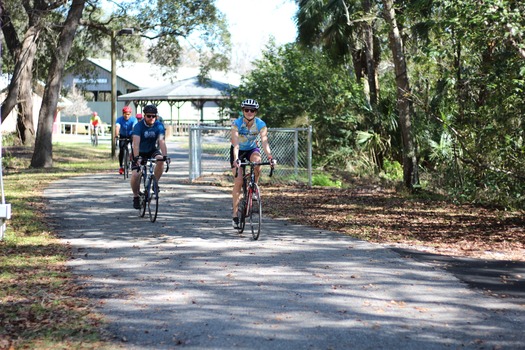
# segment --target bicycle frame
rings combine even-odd
[[[121,142],[119,140],[123,141],[123,145],[119,148],[122,148],[124,153],[123,156],[123,162],[124,173],[123,175],[126,180],[129,176],[129,172],[131,169],[131,160],[133,156],[132,154],[133,152],[132,148],[130,147],[132,142],[132,138],[130,137],[124,137],[120,138],[120,136],[117,141],[116,140],[118,146]]]
[[[128,147],[128,150],[131,144],[132,140],[132,138],[130,137],[119,137],[117,141],[118,144],[118,140],[121,140],[125,142],[123,146],[121,147]]]
[[[242,189],[242,199],[239,203],[238,213],[239,223],[238,233],[242,233],[244,230],[246,222],[246,218],[249,217],[253,240],[257,240],[259,238],[260,232],[262,213],[262,206],[260,193],[258,185],[255,180],[255,167],[262,165],[271,165],[270,162],[249,162],[241,162],[243,180]],[[270,178],[273,174],[273,167],[271,167],[270,174]],[[246,173],[246,166],[250,167],[249,173]],[[238,167],[236,170],[236,178],[238,175]]]
[[[150,159],[143,160],[139,167],[140,175],[140,182],[141,190],[139,194],[141,208],[139,211],[139,216],[144,217],[147,207],[148,209],[149,217],[151,222],[155,222],[157,217],[158,211],[159,189],[157,180],[154,175],[154,172],[158,159],[154,158],[148,158]],[[166,164],[166,168],[165,172],[168,172],[170,163],[170,159],[168,157],[164,164]]]
[[[90,125],[90,138],[92,146],[98,146],[98,137],[99,127]]]

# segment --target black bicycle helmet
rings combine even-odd
[[[241,108],[248,108],[259,109],[259,104],[256,100],[252,99],[245,99],[241,104]]]
[[[157,115],[158,113],[157,107],[154,105],[153,105],[149,104],[151,105],[146,105],[143,110],[143,114],[153,114]]]

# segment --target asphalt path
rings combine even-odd
[[[60,237],[72,247],[73,257],[69,264],[87,296],[96,304],[97,311],[103,314],[116,344],[126,349],[490,349],[525,349],[525,305],[515,300],[492,297],[465,282],[439,264],[379,245],[356,240],[339,234],[265,217],[260,239],[254,242],[248,233],[239,235],[231,227],[231,203],[229,189],[187,183],[188,174],[186,154],[172,151],[172,167],[160,180],[161,192],[159,215],[156,223],[140,217],[133,208],[129,183],[115,173],[70,178],[53,183],[45,192],[51,220]]]

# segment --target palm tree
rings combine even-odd
[[[298,42],[307,47],[321,46],[335,58],[344,63],[349,57],[352,61],[353,72],[359,82],[366,76],[367,89],[366,89],[372,109],[377,105],[378,97],[378,90],[377,67],[379,63],[379,48],[375,43],[373,29],[375,17],[372,13],[371,0],[353,1],[348,2],[337,0],[300,0],[298,6],[299,10],[297,15],[298,33]]]
[[[371,109],[374,115],[379,95],[379,89],[376,69],[379,63],[379,51],[375,42],[374,24],[375,20],[382,13],[374,14],[371,0],[352,1],[334,0],[299,0],[298,5],[299,10],[297,15],[298,33],[299,42],[307,47],[322,47],[343,61],[347,57],[351,57],[356,78],[360,81],[366,74]],[[397,102],[399,121],[403,143],[403,158],[404,180],[405,186],[411,189],[419,184],[416,150],[411,120],[412,112],[410,88],[405,58],[403,39],[397,24],[395,11],[393,7],[393,0],[381,0],[381,5],[376,8],[383,8],[382,14],[389,27],[389,40],[396,74]]]

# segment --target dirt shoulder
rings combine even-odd
[[[294,222],[343,233],[372,242],[392,244],[397,247],[415,249],[435,254],[486,259],[525,261],[525,214],[518,212],[508,212],[466,205],[457,205],[434,199],[414,199],[398,193],[393,189],[388,189],[377,186],[360,186],[350,189],[324,188],[315,187],[310,189],[305,188],[273,187],[263,186],[265,203],[264,207],[266,214],[277,217],[285,217]]]

